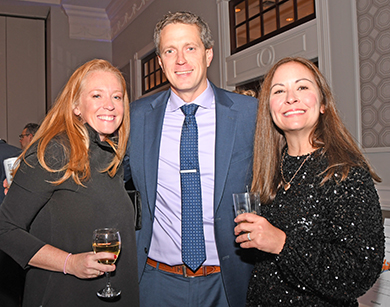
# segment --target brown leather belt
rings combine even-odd
[[[190,277],[207,276],[214,273],[219,273],[220,271],[220,266],[201,266],[198,270],[194,272],[186,266],[184,264],[180,265],[170,266],[166,264],[159,262],[156,261],[152,259],[148,258],[147,260],[147,264],[153,267],[163,271],[175,274],[181,275],[184,277]]]

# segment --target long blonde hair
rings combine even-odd
[[[374,172],[351,135],[343,124],[337,111],[335,101],[330,88],[326,80],[317,67],[310,61],[300,57],[287,57],[280,60],[270,69],[265,78],[260,92],[254,146],[253,180],[251,189],[254,191],[260,191],[261,197],[261,202],[265,204],[270,203],[274,198],[279,188],[282,181],[280,173],[280,163],[282,152],[286,142],[283,132],[279,130],[273,122],[270,111],[270,95],[273,78],[276,70],[282,65],[291,62],[299,63],[309,69],[313,75],[320,92],[320,101],[325,113],[319,115],[319,119],[310,136],[310,143],[315,148],[322,148],[321,153],[327,157],[329,165],[324,173],[325,175],[321,183],[322,185],[328,180],[333,177],[336,171],[342,174],[341,180],[346,180],[351,167],[356,166],[362,167],[369,170],[374,180],[380,182],[381,180],[378,175]]]
[[[129,101],[126,89],[126,83],[120,71],[106,60],[94,59],[79,67],[72,75],[62,91],[59,95],[53,107],[48,113],[30,144],[23,152],[19,158],[25,159],[26,152],[34,143],[38,143],[37,150],[37,154],[38,160],[44,169],[50,172],[57,172],[64,171],[64,175],[57,181],[52,183],[58,185],[72,177],[76,184],[81,185],[90,178],[90,167],[88,151],[89,143],[89,137],[87,129],[80,118],[74,114],[73,110],[78,105],[81,93],[86,76],[92,72],[101,71],[113,73],[119,80],[122,86],[124,110],[123,119],[116,133],[117,141],[114,142],[108,138],[106,140],[113,149],[115,154],[112,160],[109,164],[102,172],[107,172],[112,178],[116,173],[118,168],[126,152],[126,146],[130,130]],[[44,157],[47,146],[52,139],[60,135],[66,135],[68,140],[67,145],[62,144],[69,162],[60,169],[51,169],[46,163]]]

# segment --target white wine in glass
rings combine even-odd
[[[115,254],[117,256],[119,255],[121,248],[121,241],[120,234],[118,230],[113,228],[103,228],[94,230],[93,235],[92,247],[95,253],[102,252],[107,252]],[[103,289],[98,291],[97,294],[99,297],[108,298],[112,298],[120,295],[121,291],[120,290],[116,290],[111,286],[110,279],[110,272],[105,272],[107,279],[106,285]],[[100,259],[99,262],[109,265],[115,263],[116,259]]]

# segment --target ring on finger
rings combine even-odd
[[[250,242],[251,240],[252,242],[249,231],[247,234],[247,237]]]

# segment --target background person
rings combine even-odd
[[[1,306],[7,307],[20,306],[21,299],[23,291],[24,272],[17,263],[6,254],[0,251],[0,298]],[[4,188],[2,184],[6,177],[3,161],[8,158],[20,156],[21,149],[6,143],[6,141],[0,138],[0,178],[1,182],[0,195],[0,206],[4,198]]]
[[[381,181],[373,171],[338,116],[330,88],[316,66],[304,58],[284,58],[274,65],[266,77],[261,89],[255,138],[252,190],[261,192],[262,215],[240,214],[235,220],[238,224],[234,231],[242,248],[258,248],[258,257],[249,286],[247,306],[358,306],[357,298],[366,292],[374,283],[381,271],[384,252],[384,235],[380,205],[373,180]]]
[[[1,182],[0,193],[0,204],[1,204],[5,196],[4,191],[3,181],[6,179],[6,175],[3,162],[7,159],[12,157],[16,157],[19,156],[22,151],[22,150],[12,145],[8,144],[5,140],[1,139],[0,140],[0,178]]]
[[[134,218],[134,210],[123,184],[123,169],[121,164],[126,148],[129,132],[129,109],[125,81],[119,70],[105,60],[92,60],[78,68],[73,74],[51,110],[44,120],[34,139],[21,155],[21,161],[0,211],[0,247],[27,271],[23,306],[106,306],[110,304],[121,306],[138,306],[138,288],[134,225],[130,225]],[[122,242],[122,249],[116,265],[105,265],[98,262],[99,259],[114,259],[114,253],[92,253],[92,233],[95,228],[115,227],[120,231]],[[117,268],[111,279],[116,288],[122,290],[119,300],[114,302],[101,300],[96,294],[105,284],[104,272],[113,272]]]
[[[136,189],[142,194],[142,228],[137,234],[141,306],[210,306],[214,307],[223,306],[239,307],[245,305],[245,298],[252,265],[247,258],[253,252],[243,250],[234,242],[232,193],[245,191],[245,186],[251,182],[251,166],[257,99],[225,91],[216,87],[207,80],[207,69],[213,58],[213,43],[209,27],[200,17],[188,12],[167,13],[156,25],[154,37],[160,65],[171,85],[170,90],[131,103],[131,135],[128,147],[129,167]],[[182,247],[182,227],[189,219],[182,219],[183,189],[181,182],[186,171],[181,169],[180,154],[181,133],[195,121],[184,122],[185,116],[181,110],[192,104],[199,105],[194,116],[199,136],[190,139],[198,141],[199,167],[192,170],[194,174],[200,173],[201,205],[192,201],[191,206],[201,209],[200,229],[204,233],[199,236],[205,243],[196,252],[205,250],[205,256],[194,270],[184,264],[185,253]],[[191,198],[200,196],[192,191]],[[195,214],[190,214],[190,218],[195,219]]]
[[[19,136],[19,140],[21,147],[22,151],[23,150],[29,145],[38,129],[39,129],[39,125],[35,123],[27,123],[22,132]]]

